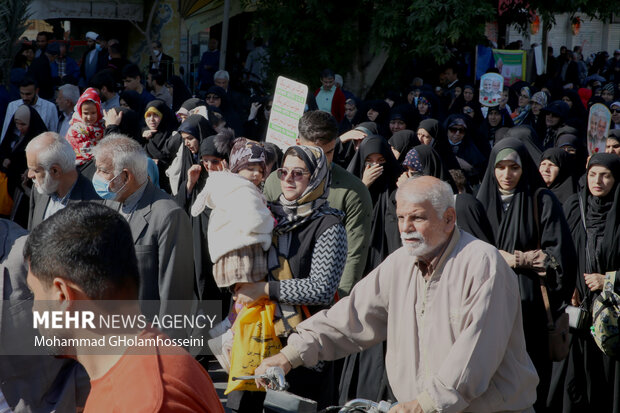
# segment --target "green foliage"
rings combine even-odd
[[[31,0],[3,0],[0,4],[0,27],[4,28],[0,32],[0,68],[2,71],[2,79],[8,79],[13,59],[19,48],[18,40],[24,32],[26,28],[26,22],[28,15],[27,10]]]
[[[508,23],[517,25],[522,32],[527,32],[530,21],[530,17],[535,13],[542,17],[544,23],[549,30],[555,23],[554,15],[564,13],[577,14],[604,21],[611,21],[614,14],[620,13],[620,5],[617,1],[601,0],[532,0],[524,4],[513,3],[501,17]]]
[[[27,10],[31,0],[2,0],[0,3],[0,38],[0,66],[2,83],[8,88],[9,83],[8,81],[11,68],[15,54],[19,51],[19,46],[18,41],[26,29],[26,21],[29,15]]]
[[[444,0],[440,1],[416,0],[342,0],[337,2],[313,0],[264,0],[258,3],[251,32],[270,40],[270,72],[290,76],[309,85],[318,85],[319,72],[327,66],[342,74],[347,73],[355,65],[359,67],[367,64],[362,57],[374,54],[381,48],[389,48],[392,60],[404,56],[428,56],[438,63],[443,63],[450,58],[449,47],[465,42],[475,42],[483,38],[485,21],[493,19],[494,6],[487,0]]]
[[[270,74],[287,76],[307,84],[312,88],[319,86],[319,72],[328,67],[343,75],[357,70],[362,71],[381,48],[389,50],[391,64],[415,57],[431,64],[443,64],[451,58],[450,48],[457,46],[472,46],[484,40],[485,23],[498,20],[498,0],[341,0],[337,1],[315,0],[244,0],[247,6],[257,7],[250,33],[270,40]],[[613,0],[529,0],[521,2],[512,1],[510,7],[500,20],[508,24],[517,23],[522,29],[527,29],[531,15],[525,4],[539,13],[547,24],[553,24],[553,13],[571,12],[608,20],[615,13],[620,13],[618,2]]]

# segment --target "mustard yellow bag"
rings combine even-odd
[[[253,391],[264,391],[264,389],[258,389],[253,380],[232,381],[233,377],[253,375],[255,370],[263,360],[278,353],[282,347],[281,343],[275,332],[273,320],[275,309],[275,303],[267,299],[263,299],[256,302],[250,307],[244,307],[239,314],[232,327],[234,336],[231,354],[229,378],[227,387],[224,394],[228,394],[232,391],[240,390]]]

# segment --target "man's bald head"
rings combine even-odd
[[[400,201],[407,201],[415,203],[422,203],[429,200],[440,218],[448,208],[454,208],[454,195],[450,185],[437,178],[429,176],[420,176],[408,180],[398,188],[396,196],[397,203]]]

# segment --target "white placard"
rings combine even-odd
[[[484,106],[490,107],[499,105],[504,85],[504,79],[501,74],[493,73],[487,73],[481,77],[479,96],[479,102]]]
[[[308,86],[290,79],[280,76],[277,81],[266,137],[266,141],[275,144],[284,151],[289,147],[295,145],[298,134],[298,124],[299,118],[303,115],[308,92]]]
[[[588,151],[590,155],[597,153],[601,153],[605,152],[606,141],[610,126],[611,120],[611,113],[607,107],[603,104],[597,103],[590,108],[588,123],[587,142]]]

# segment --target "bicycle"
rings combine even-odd
[[[354,399],[348,402],[343,406],[331,406],[317,412],[317,404],[315,401],[301,397],[287,391],[288,386],[283,370],[278,367],[270,367],[265,374],[261,375],[234,377],[233,380],[251,380],[262,379],[267,382],[267,394],[263,405],[265,413],[324,413],[337,411],[341,413],[352,412],[381,413],[387,413],[390,409],[398,404],[385,401],[376,402],[364,399]]]

